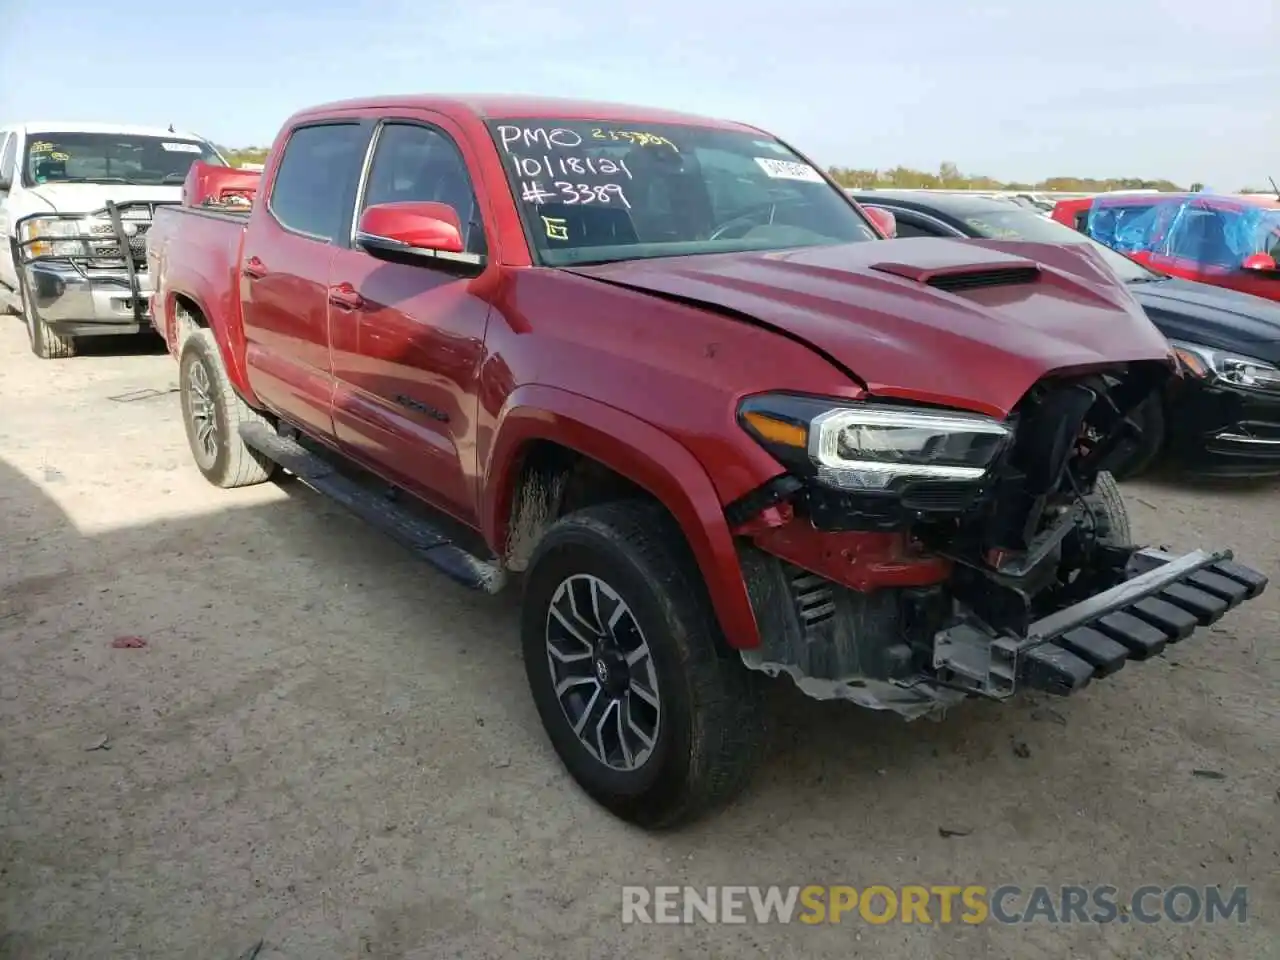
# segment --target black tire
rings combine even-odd
[[[533,699],[551,743],[570,774],[591,797],[622,819],[649,829],[677,827],[729,802],[746,786],[760,752],[765,726],[759,680],[724,643],[697,567],[676,524],[660,506],[640,501],[620,501],[585,508],[560,519],[546,532],[530,560],[523,599],[522,640],[525,668]],[[600,579],[627,604],[649,650],[660,711],[648,758],[637,769],[619,770],[599,760],[578,737],[556,692],[548,641],[552,602],[562,584],[585,575]],[[629,704],[635,687],[628,686],[625,695]]]
[[[1096,522],[1096,535],[1101,543],[1111,546],[1130,546],[1133,542],[1130,520],[1120,489],[1113,476],[1104,470],[1097,475],[1093,492],[1085,498]]]
[[[1129,416],[1142,432],[1137,441],[1123,443],[1108,460],[1107,467],[1114,477],[1123,480],[1134,479],[1147,471],[1163,450],[1165,441],[1165,420],[1163,394],[1155,393]]]
[[[271,460],[245,444],[238,433],[241,423],[268,422],[238,396],[226,375],[216,341],[208,329],[197,329],[188,336],[180,358],[179,382],[183,421],[190,448],[197,467],[210,483],[223,488],[239,487],[261,483],[270,479],[278,467]],[[208,448],[202,441],[201,425],[211,422],[213,426]]]
[[[10,240],[9,245],[11,261],[15,278],[14,285],[12,289],[13,299],[13,313],[21,319],[25,319],[23,308],[24,299],[17,246],[16,241]],[[6,307],[6,305],[0,305],[0,314],[8,313],[9,311]],[[0,282],[0,287],[4,286]]]
[[[34,355],[42,359],[64,359],[74,357],[76,352],[74,338],[56,333],[36,312],[33,300],[26,287],[25,277],[19,272],[19,291],[21,299],[22,318],[27,329],[30,347]]]

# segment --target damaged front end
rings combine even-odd
[[[1102,464],[1136,428],[1128,415],[1170,375],[1163,363],[1141,362],[1083,375],[1047,377],[1030,389],[1006,420],[935,408],[771,394],[749,398],[740,408],[739,421],[789,472],[727,508],[763,643],[742,653],[746,665],[773,675],[788,673],[805,693],[821,699],[841,698],[911,717],[934,715],[970,695],[1004,700],[1023,688],[1067,695],[1135,660],[1147,659],[1265,589],[1267,577],[1234,561],[1230,550],[1179,555],[1132,546],[1122,500]]]

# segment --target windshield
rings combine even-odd
[[[1023,209],[985,210],[969,211],[958,214],[968,226],[982,236],[987,238],[1061,244],[1066,243],[1083,243],[1091,246],[1125,282],[1157,280],[1161,275],[1147,269],[1141,265],[1084,234],[1060,223]]]
[[[489,125],[538,260],[551,266],[656,257],[775,249],[876,240],[878,235],[840,190],[829,184],[819,172],[778,141],[760,134],[681,124],[638,124],[541,119],[534,121],[494,121]]]
[[[1248,256],[1256,254],[1268,254],[1280,260],[1280,208],[1250,207],[1233,211],[1195,211],[1187,215],[1218,215],[1224,224],[1223,231],[1229,256],[1228,262],[1233,266]]]
[[[193,162],[199,160],[220,166],[225,164],[208,143],[178,137],[168,138],[153,136],[75,132],[59,133],[33,134],[27,142],[22,171],[24,185],[31,186],[61,182],[125,183],[143,185],[181,184]]]

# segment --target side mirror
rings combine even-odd
[[[1261,273],[1275,273],[1280,272],[1280,267],[1273,256],[1263,253],[1258,253],[1247,256],[1242,262],[1240,267],[1246,271]]]
[[[484,265],[484,257],[465,252],[461,222],[457,212],[451,205],[437,202],[406,201],[372,205],[364,210],[360,218],[355,239],[356,245],[374,257],[392,263],[449,269],[466,273],[477,272]]]
[[[8,193],[12,188],[12,182],[11,178],[4,177],[0,177],[0,193]]]
[[[885,238],[896,238],[896,218],[894,214],[882,208],[873,206],[864,206],[864,210]]]

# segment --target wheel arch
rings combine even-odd
[[[252,405],[257,406],[257,401],[249,386],[240,358],[244,354],[233,341],[238,328],[227,320],[224,313],[207,309],[202,299],[197,295],[185,290],[168,290],[165,294],[161,321],[164,327],[162,334],[173,357],[180,359],[186,340],[193,330],[208,329],[212,334],[229,380],[239,395]]]
[[[522,569],[543,531],[564,511],[626,496],[646,498],[660,504],[675,521],[698,567],[726,641],[735,649],[759,646],[759,631],[743,578],[731,532],[709,475],[691,452],[667,434],[625,411],[555,388],[532,384],[513,391],[500,416],[482,476],[481,521],[484,534],[511,569]]]

